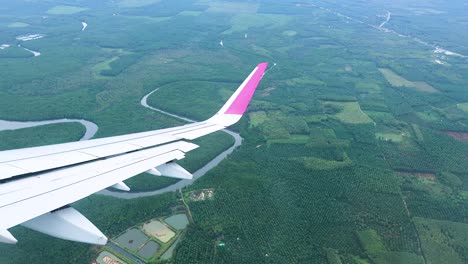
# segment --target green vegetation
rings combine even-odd
[[[86,8],[75,6],[61,5],[57,5],[59,6],[56,6],[47,10],[47,13],[53,15],[68,15],[78,13],[86,10],[89,8]]]
[[[154,4],[160,2],[160,0],[119,0],[118,2],[118,6],[121,7],[140,7]]]
[[[371,229],[367,229],[369,230],[358,231],[357,234],[359,241],[361,245],[369,256],[371,256],[371,258],[377,258],[378,256],[383,255],[387,251],[380,237],[375,230]]]
[[[4,150],[37,146],[44,145],[62,143],[73,141],[77,141],[85,134],[85,127],[78,123],[64,123],[60,124],[53,124],[40,126],[33,128],[25,128],[12,131],[10,130],[0,131],[0,150]]]
[[[308,135],[292,135],[288,138],[284,139],[274,139],[268,140],[268,145],[275,144],[305,144],[309,142],[310,140],[308,139],[310,139]]]
[[[302,161],[305,167],[309,169],[316,170],[331,170],[346,167],[351,165],[352,161],[345,155],[343,161],[340,161],[328,160],[312,157],[306,157],[302,158]],[[300,157],[298,161],[301,161]],[[297,158],[294,160],[298,160]]]
[[[30,24],[22,22],[11,22],[13,23],[9,23],[8,26],[8,27],[13,28],[21,28],[30,26]]]
[[[167,0],[75,1],[69,4],[89,9],[70,15],[41,17],[63,2],[53,0],[44,2],[19,0],[3,6],[1,45],[12,45],[0,50],[0,119],[25,121],[64,118],[83,118],[99,125],[98,137],[110,136],[180,125],[181,121],[142,107],[139,102],[145,94],[160,88],[148,98],[148,105],[197,120],[205,120],[217,111],[258,62],[266,61],[271,64],[246,114],[232,129],[242,134],[243,144],[218,166],[183,191],[184,195],[202,190],[216,190],[210,199],[187,201],[193,221],[176,245],[172,259],[152,262],[191,263],[387,263],[466,263],[466,237],[468,189],[467,133],[468,125],[466,84],[468,79],[466,58],[434,52],[433,43],[452,52],[468,55],[466,15],[459,1],[441,4],[434,1],[316,1],[312,4],[295,1],[179,1]],[[152,219],[177,213],[171,209],[184,205],[176,193],[128,201],[95,195],[72,204],[112,239],[131,227]],[[11,231],[19,241],[18,246],[0,245],[0,263],[91,263],[103,249],[126,261],[124,257],[108,248],[98,248],[48,237],[16,226]],[[78,140],[84,130],[79,124],[58,124],[21,130],[0,132],[1,149]],[[201,147],[187,154],[180,163],[192,172],[232,144],[232,138],[221,132],[195,141]],[[177,180],[144,174],[127,181],[134,191],[152,190],[172,184]],[[16,37],[28,34],[45,34],[44,38],[21,42]],[[384,21],[385,9],[393,14],[382,30],[376,29]],[[30,24],[26,29],[6,26],[17,21]],[[81,32],[79,21],[89,22],[89,28]],[[36,58],[22,47],[41,52]]]
[[[200,4],[207,5],[208,5],[208,7],[207,12],[234,13],[232,14],[243,13],[254,14],[256,13],[258,8],[258,4],[252,3],[248,3],[240,1],[234,2],[228,2],[212,0],[201,0],[197,2]]]
[[[424,92],[431,93],[437,92],[437,89],[436,89],[430,85],[425,82],[415,82],[409,81],[402,77],[398,75],[389,69],[380,68],[379,70],[390,84],[395,87],[404,87],[413,88],[418,91]]]
[[[283,35],[291,37],[297,35],[297,32],[293,30],[285,30],[287,31],[283,31],[282,35],[283,33]]]
[[[257,126],[261,124],[267,120],[267,116],[266,112],[262,111],[256,111],[258,112],[253,112],[249,113],[250,123],[250,124],[252,127]]]
[[[376,138],[379,139],[387,141],[398,142],[399,142],[403,141],[404,137],[404,135],[403,134],[395,133],[375,133]]]
[[[429,219],[416,217],[414,221],[420,237],[423,251],[427,259],[427,263],[466,263],[468,259],[467,251],[468,247],[468,224],[464,223],[459,223],[448,221]]]
[[[188,11],[183,11],[179,13],[179,15],[188,16],[198,16],[202,14],[204,12],[198,11],[192,11],[186,10]]]
[[[373,120],[371,119],[362,111],[358,102],[335,102],[326,101],[322,102],[323,106],[325,112],[334,111],[338,112],[333,114],[339,121],[346,123],[354,124],[367,123],[373,123]]]
[[[388,252],[380,237],[375,230],[371,229],[367,229],[369,230],[358,231],[357,234],[361,245],[365,251],[368,256],[376,263],[407,263],[422,264],[424,260],[419,256],[415,254],[406,252]]]
[[[118,59],[120,58],[118,57],[113,57],[109,59],[108,59],[93,66],[93,70],[98,74],[102,74],[100,73],[105,70],[110,70],[112,69],[110,65],[113,62]]]
[[[230,34],[240,32],[242,33],[247,31],[253,27],[268,28],[270,29],[283,26],[291,19],[287,16],[274,14],[238,14],[233,17],[231,21],[232,25],[230,29],[223,32],[223,34]]]
[[[468,103],[459,103],[458,105],[457,103],[457,108],[461,109],[462,110],[467,113],[468,113]]]

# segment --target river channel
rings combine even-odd
[[[242,142],[242,138],[239,134],[229,130],[225,129],[222,131],[232,136],[235,140],[234,144],[231,147],[219,154],[202,167],[193,173],[193,179],[189,180],[181,180],[174,184],[168,186],[164,188],[152,191],[138,192],[120,192],[112,191],[107,189],[103,190],[98,193],[99,194],[125,199],[131,199],[156,195],[162,194],[168,192],[174,192],[180,189],[190,185],[197,179],[203,176],[209,171],[215,167],[237,148]],[[178,119],[188,122],[197,122],[191,119],[167,112],[157,108],[148,105],[147,101],[148,97],[159,90],[159,88],[149,93],[142,98],[140,102],[142,106],[147,108]]]

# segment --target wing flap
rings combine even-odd
[[[130,137],[128,136],[121,138],[117,137],[117,139],[111,142],[108,138],[104,140],[99,139],[91,144],[81,144],[87,142],[74,142],[69,145],[65,146],[65,151],[58,152],[58,147],[53,148],[45,147],[45,154],[8,161],[0,163],[0,168],[5,168],[5,172],[0,170],[0,180],[29,173],[34,173],[81,163],[105,157],[122,154],[127,152],[155,146],[179,140],[184,138],[184,134],[191,133],[196,133],[193,131],[202,131],[214,125],[200,122],[189,126],[181,126],[162,133],[155,131],[151,133],[137,133]],[[42,149],[33,147],[34,151],[39,153]],[[10,151],[4,151],[5,154]]]
[[[4,190],[10,186],[16,186],[9,183],[0,185],[0,193],[4,193],[0,198],[0,214],[3,218],[0,222],[0,230],[4,230],[53,210],[74,202],[131,177],[146,171],[154,167],[176,159],[180,159],[184,157],[184,153],[198,147],[191,143],[181,141],[124,155],[50,172],[39,174],[41,175],[18,180],[23,183],[23,188],[8,192]]]
[[[92,155],[77,151],[69,152],[65,155],[59,153],[51,155],[46,156],[42,156],[24,160],[14,161],[7,163],[7,165],[13,166],[21,169],[30,173],[36,172],[49,169],[53,166],[54,167],[62,167],[70,164],[74,164],[92,160],[99,157]]]
[[[11,165],[5,164],[0,164],[0,172],[1,172],[0,176],[0,180],[6,179],[14,176],[28,173],[28,171]]]

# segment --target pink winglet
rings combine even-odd
[[[226,111],[225,114],[231,114],[242,115],[245,111],[259,83],[262,78],[265,71],[269,63],[264,62],[257,65],[255,73],[251,76],[242,90]]]

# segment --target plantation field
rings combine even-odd
[[[8,27],[13,28],[21,28],[30,26],[30,24],[22,22],[11,22],[13,23],[9,23],[8,26]]]
[[[415,224],[420,236],[423,250],[428,260],[428,263],[439,263],[443,262],[454,263],[465,263],[467,259],[466,251],[468,244],[468,224],[439,220],[419,218],[415,218]]]

